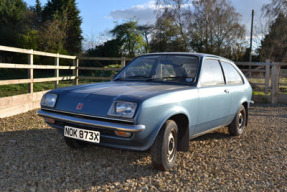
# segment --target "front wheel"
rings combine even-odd
[[[155,141],[151,149],[152,165],[156,168],[164,171],[169,169],[173,167],[175,164],[176,159],[177,155],[177,142],[178,128],[176,123],[172,120],[168,120],[161,129],[157,136]]]
[[[234,136],[238,136],[243,134],[245,128],[247,115],[246,114],[246,110],[244,106],[242,105],[241,105],[236,115],[231,123],[228,127],[229,133]]]

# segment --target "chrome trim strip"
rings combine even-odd
[[[40,110],[36,113],[40,116],[43,117],[52,118],[58,120],[86,125],[96,127],[101,127],[105,128],[110,129],[121,131],[134,132],[140,132],[145,130],[145,125],[129,125],[117,123],[104,122],[96,120],[84,119],[79,118],[77,117],[73,117],[65,115],[59,114],[54,113],[41,110]]]
[[[99,116],[88,115],[86,114],[76,113],[64,111],[58,110],[47,108],[42,107],[43,110],[47,111],[51,111],[61,113],[75,115],[86,117],[92,118],[96,118],[106,120],[111,120],[120,121],[132,123],[134,122],[133,120],[125,119],[115,118],[111,118]]]

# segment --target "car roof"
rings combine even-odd
[[[156,55],[180,55],[178,54],[183,55],[185,55],[196,56],[201,58],[206,57],[212,57],[217,58],[221,60],[228,61],[233,63],[234,62],[226,58],[220,56],[209,54],[203,53],[199,53],[183,52],[157,52],[155,53],[150,53],[142,55],[140,56]]]

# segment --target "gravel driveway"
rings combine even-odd
[[[55,129],[50,128],[37,116],[35,111],[0,120],[0,191],[136,191],[209,191],[213,190],[224,191],[287,191],[287,105],[255,105],[250,110],[249,125],[244,135],[239,137],[232,137],[228,135],[227,128],[224,128],[195,139],[190,142],[190,151],[185,153],[179,152],[176,166],[172,170],[164,172],[153,169],[151,165],[151,158],[149,152],[134,152],[89,146],[82,150],[73,150],[67,147],[62,138]]]

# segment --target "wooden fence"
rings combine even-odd
[[[236,64],[246,76],[252,86],[254,91],[264,92],[264,95],[253,95],[253,100],[261,102],[270,102],[273,104],[279,103],[283,103],[287,104],[287,74],[279,73],[282,72],[281,67],[287,68],[287,63],[269,62],[271,61],[267,59],[265,63],[253,62],[254,63],[246,62],[236,62]],[[285,90],[285,94],[279,90]],[[286,71],[286,69],[283,70]],[[282,80],[282,82],[279,81]]]
[[[0,59],[0,68],[17,69],[28,69],[28,75],[27,79],[0,80],[0,85],[28,84],[28,93],[19,95],[4,97],[0,98],[0,118],[3,118],[25,112],[40,107],[41,96],[48,91],[34,92],[34,83],[43,82],[55,82],[55,88],[59,87],[59,81],[66,80],[73,80],[73,85],[78,85],[80,80],[110,80],[112,76],[106,77],[85,76],[79,75],[79,71],[118,71],[123,67],[124,67],[127,61],[132,60],[129,58],[124,58],[80,57],[65,55],[50,53],[18,48],[4,46],[0,46],[0,51],[19,53],[27,55],[28,59],[27,64],[2,63]],[[280,78],[280,72],[281,66],[287,66],[287,64],[277,63],[271,63],[267,61],[264,63],[236,63],[246,75],[254,88],[262,86],[266,95],[262,96],[254,96],[255,100],[265,99],[273,103],[287,103],[287,96],[285,95],[279,94],[279,90],[280,86],[287,86],[287,84],[281,83],[279,82]],[[109,61],[118,62],[121,67],[119,68],[103,67],[97,67],[79,66],[79,63],[84,61],[96,62]],[[41,70],[55,70],[55,74],[54,77],[44,78],[34,78],[34,69]],[[54,63],[50,65],[36,64],[34,62],[34,56],[42,56],[52,58],[54,59]],[[60,70],[72,70],[72,76],[60,76]],[[60,59],[65,59],[72,62],[72,66],[64,66],[60,65]],[[260,80],[262,82],[256,82],[256,80]],[[271,95],[269,93],[271,89]]]
[[[0,118],[2,118],[14,115],[28,111],[40,107],[40,101],[42,96],[48,91],[34,92],[34,83],[44,82],[48,82],[55,81],[55,88],[58,88],[59,84],[59,81],[66,80],[73,80],[73,85],[78,85],[80,80],[84,79],[101,80],[110,80],[112,77],[97,77],[79,76],[79,70],[93,70],[118,71],[122,68],[93,67],[79,67],[79,60],[104,61],[120,61],[121,67],[125,66],[126,62],[132,59],[126,58],[100,58],[80,57],[65,55],[30,50],[17,48],[4,46],[0,46],[0,51],[19,53],[23,54],[27,54],[28,58],[28,64],[3,63],[2,64],[0,60],[0,69],[6,68],[11,69],[28,69],[28,79],[22,79],[0,80],[0,85],[27,84],[28,82],[28,93],[24,94],[0,98]],[[36,69],[45,70],[49,69],[55,70],[55,77],[45,78],[34,78],[34,70]],[[34,56],[41,56],[50,57],[54,58],[54,65],[48,65],[34,64]],[[73,76],[60,76],[59,70],[73,70]],[[72,61],[72,66],[60,66],[60,59],[66,59]]]

